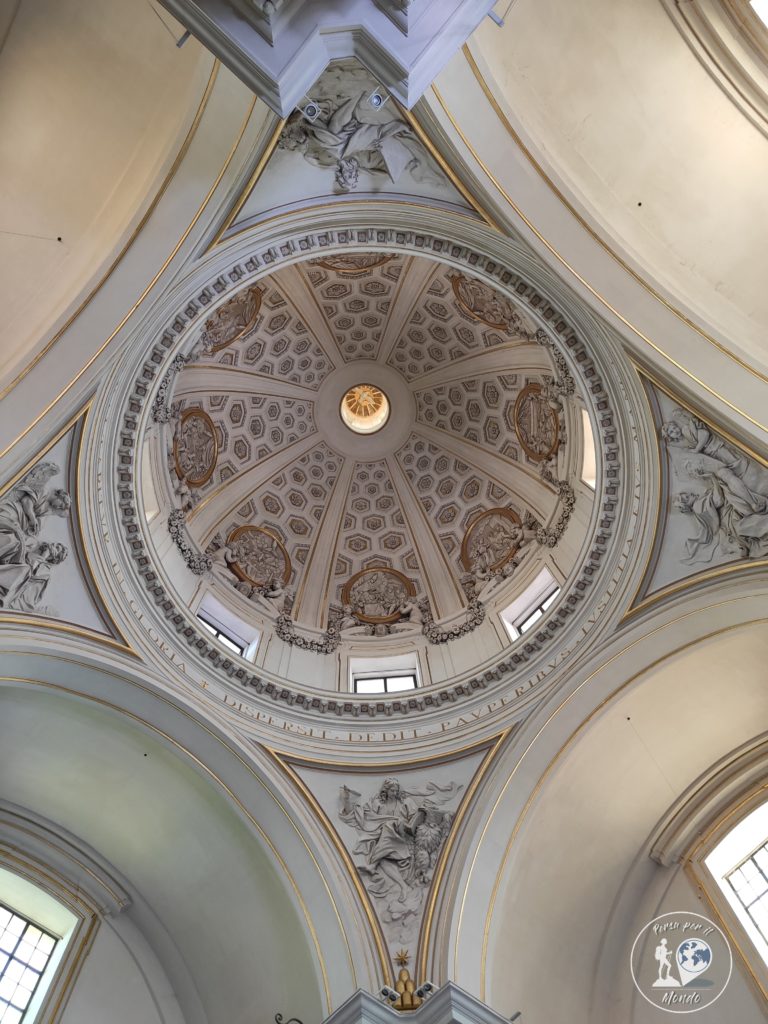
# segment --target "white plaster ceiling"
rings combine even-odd
[[[0,16],[0,92],[3,97],[0,118],[0,299],[4,312],[0,336],[0,384],[7,383],[102,280],[167,173],[200,103],[213,62],[195,40],[178,50],[174,42],[183,31],[163,9],[164,26],[147,0],[107,0],[87,7],[76,0],[23,1],[3,6]]]
[[[124,715],[28,687],[4,691],[0,744],[0,765],[4,799],[42,816],[96,850],[125,878],[132,892],[153,910],[157,934],[147,936],[168,965],[174,961],[168,955],[169,941],[188,976],[174,978],[186,1019],[220,1023],[271,1022],[276,1011],[289,1009],[308,1020],[323,1018],[324,1008],[306,938],[285,877],[280,877],[266,844],[236,814],[212,772],[197,774],[191,761]]]
[[[506,328],[490,327],[461,308],[454,294],[451,268],[426,258],[382,255],[380,264],[360,274],[343,273],[314,260],[281,270],[261,281],[262,305],[255,327],[234,344],[207,356],[200,349],[178,376],[173,397],[179,412],[201,407],[214,422],[219,450],[215,471],[194,494],[195,508],[186,516],[190,534],[202,549],[218,534],[226,538],[243,525],[263,526],[281,539],[293,564],[289,585],[296,590],[293,618],[310,626],[324,627],[331,601],[339,604],[344,583],[361,569],[386,565],[413,580],[419,594],[428,596],[439,617],[457,613],[466,605],[460,547],[468,526],[483,510],[503,506],[547,524],[559,504],[553,487],[541,478],[540,463],[527,454],[514,429],[515,400],[525,386],[557,375],[550,349],[537,338],[537,324],[521,308]],[[387,426],[369,437],[354,434],[340,420],[339,403],[348,386],[368,382],[384,389],[393,408]],[[570,442],[564,435],[557,456],[557,471],[568,473]],[[572,418],[574,433],[581,418]]]
[[[681,874],[659,871],[648,855],[648,845],[659,820],[702,772],[752,738],[764,734],[768,720],[764,668],[767,642],[765,622],[758,622],[703,640],[642,673],[589,726],[578,729],[563,715],[567,747],[544,754],[534,771],[545,773],[532,807],[503,818],[503,831],[512,838],[498,879],[498,896],[480,911],[487,920],[487,957],[483,970],[485,998],[503,1014],[521,1007],[532,1020],[570,1020],[577,1024],[600,1020],[650,1024],[664,1015],[634,994],[629,968],[629,951],[636,935],[665,899],[663,910],[688,909],[712,916],[707,904]],[[764,1013],[735,982],[720,1000],[712,1020],[763,1020]],[[556,963],[556,984],[542,984],[542,962]],[[623,667],[605,674],[613,691],[624,681]]]
[[[660,0],[619,4],[605,0],[576,5],[566,0],[516,0],[501,30],[486,19],[468,44],[489,89],[543,172],[624,260],[668,300],[764,372],[766,367],[765,328],[768,321],[768,300],[764,283],[764,227],[768,214],[768,146],[764,132],[749,120],[723,87],[695,56],[696,39],[685,38]],[[496,119],[498,135],[491,145],[504,146],[506,131],[503,121]],[[477,114],[471,108],[452,111],[461,124]]]

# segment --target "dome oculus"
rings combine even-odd
[[[371,384],[358,384],[348,389],[342,398],[340,408],[341,417],[346,426],[353,432],[366,435],[375,433],[384,427],[390,416],[390,404],[385,392]]]

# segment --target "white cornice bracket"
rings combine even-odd
[[[394,1009],[387,1003],[361,990],[357,991],[330,1015],[322,1024],[397,1024],[406,1016],[409,1021],[421,1024],[509,1024],[509,1019],[497,1013],[483,1002],[451,982],[447,982],[417,1008],[404,1014]]]
[[[493,5],[493,0],[340,0],[332,5],[322,0],[161,0],[164,6],[206,47],[280,116],[286,117],[299,105],[332,59],[355,57],[368,68],[387,91],[410,110],[455,52],[461,47]]]

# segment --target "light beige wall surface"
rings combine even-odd
[[[101,0],[97,4],[73,0],[20,0],[14,17],[7,17],[7,33],[0,49],[0,287],[0,384],[13,378],[15,371],[79,302],[110,265],[146,207],[178,150],[204,90],[213,59],[193,40],[179,50],[174,43],[183,30],[163,11],[164,25],[146,0]]]
[[[487,82],[544,167],[591,222],[644,276],[660,285],[663,293],[764,371],[768,363],[764,334],[768,318],[768,294],[765,289],[765,225],[768,220],[768,140],[745,117],[698,61],[659,0],[593,0],[578,5],[565,0],[516,0],[501,30],[486,19],[469,42],[471,50],[490,75]]]

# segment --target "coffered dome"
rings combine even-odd
[[[215,604],[219,623],[229,609],[236,622],[253,622],[275,653],[283,643],[322,655],[340,650],[363,656],[420,649],[423,682],[445,679],[472,662],[481,635],[484,651],[505,649],[516,635],[505,609],[527,610],[520,594],[549,595],[575,568],[590,522],[594,491],[582,478],[584,461],[595,461],[587,412],[564,355],[534,311],[473,276],[433,259],[389,252],[366,252],[316,258],[284,268],[240,289],[198,323],[190,349],[160,398],[161,419],[169,423],[156,436],[154,494],[169,493],[182,510],[187,541],[210,568],[191,597],[193,607]],[[336,688],[346,669],[337,660],[320,658],[312,680]],[[450,656],[424,653],[432,646],[449,642]]]

